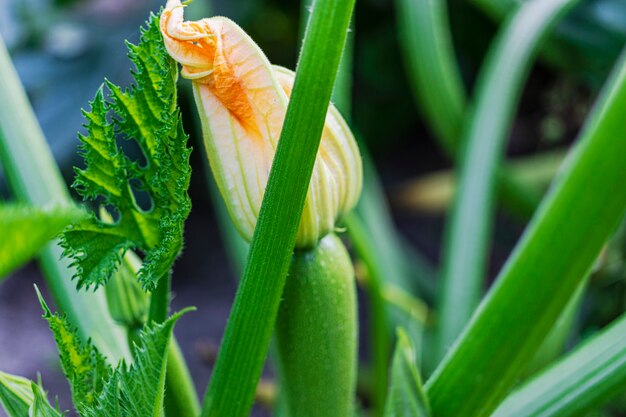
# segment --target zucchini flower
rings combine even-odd
[[[184,22],[183,7],[179,0],[169,0],[161,16],[160,24],[166,49],[173,58],[182,65],[181,75],[193,81],[193,90],[202,123],[205,146],[212,171],[231,217],[240,233],[249,241],[252,237],[284,120],[294,79],[294,72],[272,65],[251,38],[235,23],[224,17],[207,18],[194,22]],[[325,235],[332,232],[339,217],[354,207],[360,194],[362,183],[362,165],[356,141],[343,118],[331,103],[329,108],[295,245],[300,248],[313,247]]]

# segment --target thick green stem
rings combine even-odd
[[[54,203],[58,204],[71,203],[69,192],[51,153],[17,74],[2,40],[0,38],[0,159],[7,175],[12,193],[21,201],[40,206]],[[99,350],[114,364],[118,359],[129,356],[124,339],[122,328],[114,323],[106,307],[103,291],[78,292],[71,278],[74,272],[66,259],[61,259],[62,249],[54,242],[47,245],[41,253],[40,260],[47,284],[60,311],[66,314],[85,340],[90,337]]]
[[[391,334],[386,307],[386,302],[383,295],[383,287],[387,281],[385,281],[385,271],[377,254],[376,247],[363,223],[355,212],[345,218],[345,223],[349,231],[352,244],[357,255],[367,266],[368,270],[367,291],[369,306],[369,342],[373,376],[373,391],[372,399],[375,416],[383,414],[387,389]]]
[[[149,311],[149,322],[153,321],[159,323],[165,322],[169,314],[169,308],[171,285],[171,272],[169,272],[159,280],[157,286],[151,295]]]
[[[318,149],[331,94],[355,0],[317,0],[310,18],[283,127],[268,180],[244,271],[228,322],[209,388],[206,393],[201,416],[206,417],[242,417],[248,415],[254,399],[254,393],[267,354],[296,236]]]
[[[172,337],[168,350],[167,368],[166,377],[166,393],[164,401],[165,411],[165,416],[170,417],[185,416],[194,417],[200,415],[200,404],[185,360],[176,339]],[[149,312],[149,322],[163,323],[169,315],[169,307],[171,288],[171,272],[161,278],[156,288],[152,293]]]
[[[290,417],[342,417],[351,416],[353,412],[356,377],[357,332],[356,300],[353,268],[349,256],[340,239],[334,235],[327,235],[316,248],[308,251],[297,251],[294,256],[285,287],[276,325],[276,336],[282,382],[281,386],[285,391]]]
[[[195,417],[200,415],[200,403],[186,363],[176,339],[172,337],[168,349],[168,353],[166,377],[166,391],[164,404],[166,417]]]

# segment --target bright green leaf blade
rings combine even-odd
[[[453,207],[447,225],[447,231],[444,243],[444,257],[441,286],[438,303],[439,313],[437,349],[439,358],[443,357],[468,321],[477,305],[483,292],[490,238],[494,214],[494,202],[498,169],[503,158],[506,140],[512,124],[523,86],[540,43],[560,17],[574,4],[576,0],[547,0],[524,2],[500,33],[489,53],[478,80],[476,101],[463,137],[464,151],[461,157],[458,188]]]
[[[24,417],[28,415],[28,410],[34,399],[31,387],[31,381],[25,378],[4,373],[0,371],[0,402],[9,417]]]
[[[581,134],[581,139],[526,232],[489,293],[456,343],[426,385],[434,416],[442,417],[487,415],[493,411],[514,384],[518,375],[524,370],[593,264],[603,245],[624,215],[626,204],[626,193],[615,192],[623,187],[626,170],[623,157],[626,153],[626,125],[623,121],[626,104],[626,52],[619,63],[600,100]]]
[[[189,162],[190,150],[187,146],[187,137],[182,129],[182,119],[177,106],[176,91],[177,67],[166,51],[161,36],[157,17],[153,16],[143,29],[139,45],[128,44],[130,61],[136,66],[133,75],[136,84],[125,90],[109,82],[105,83],[110,93],[106,100],[102,88],[96,95],[89,112],[84,112],[88,134],[79,136],[82,143],[81,153],[87,165],[83,170],[77,169],[74,186],[83,198],[94,201],[99,198],[116,209],[121,218],[114,224],[105,224],[93,217],[90,221],[73,227],[64,234],[63,245],[78,269],[78,286],[103,285],[118,267],[124,252],[130,248],[142,250],[146,255],[138,277],[146,290],[154,290],[159,280],[169,272],[183,245],[183,227],[191,206],[187,192],[191,173]],[[136,142],[146,160],[145,164],[130,160],[115,141],[120,136]],[[137,195],[139,191],[147,193],[151,201],[151,208],[147,211],[140,206]]]
[[[560,357],[567,348],[567,344],[576,326],[576,319],[578,318],[586,291],[589,278],[588,275],[581,283],[545,339],[527,368],[523,371],[522,378],[526,379],[527,376],[531,376],[540,371]]]
[[[268,349],[295,241],[296,234],[320,141],[326,115],[355,0],[318,0],[311,15],[297,69],[294,86],[251,245],[245,270],[237,293],[202,411],[202,417],[240,417],[248,414],[253,402],[255,389]]]
[[[67,226],[84,218],[86,213],[74,207],[59,206],[47,208],[38,208],[19,205],[0,205],[0,229],[2,233],[0,240],[0,280],[21,265],[30,259]]]
[[[40,207],[51,205],[73,205],[69,192],[49,149],[20,80],[12,64],[4,44],[0,37],[0,160],[9,181],[11,192],[22,203]],[[70,281],[75,270],[68,268],[68,261],[61,258],[62,250],[55,241],[46,245],[42,250],[40,258],[46,281],[59,307],[79,329],[81,335],[85,340],[90,337],[94,342],[112,361],[128,356],[128,349],[124,336],[108,315],[104,298],[102,293],[76,292],[75,284]]]
[[[492,417],[563,417],[578,416],[599,406],[613,397],[622,393],[626,385],[626,327],[626,315],[622,317],[571,353],[549,368],[519,388],[500,405]]]
[[[391,373],[391,383],[385,411],[385,417],[428,417],[431,415],[428,400],[424,392],[420,375],[416,363],[416,353],[408,336],[401,328],[398,332],[397,344],[393,359]]]

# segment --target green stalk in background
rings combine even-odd
[[[50,151],[4,44],[0,38],[0,157],[13,193],[20,201],[37,206],[44,206],[48,204],[72,204],[70,194]],[[89,292],[78,292],[72,278],[75,269],[69,267],[69,261],[61,258],[62,250],[56,241],[47,245],[41,253],[40,262],[49,288],[60,310],[64,312],[76,327],[83,338],[90,338],[102,353],[113,363],[117,363],[119,359],[130,357],[122,329],[113,322],[107,309],[103,291]]]
[[[461,150],[464,145],[462,130],[468,117],[468,104],[461,77],[456,61],[449,28],[446,3],[435,0],[396,0],[396,8],[400,43],[403,48],[403,54],[410,82],[419,105],[425,115],[425,120],[450,158],[454,160],[461,159]],[[540,195],[513,178],[506,170],[501,169],[498,173],[499,196],[507,209],[512,213],[524,218],[529,218],[539,203]]]
[[[457,65],[450,32],[446,2],[438,0],[396,0],[396,18],[398,23],[399,39],[402,49],[408,76],[415,96],[424,114],[424,118],[447,153],[452,156],[457,155],[460,139],[460,134],[467,107],[467,100],[462,78]]]
[[[366,288],[368,299],[369,323],[369,346],[371,353],[373,395],[371,399],[375,416],[381,416],[384,410],[388,381],[388,366],[392,334],[389,325],[389,317],[385,300],[383,296],[383,290],[385,283],[384,270],[376,253],[374,241],[370,239],[367,229],[356,213],[352,213],[346,217],[345,222],[358,257],[367,265],[368,277]]]
[[[507,15],[516,5],[515,1],[511,0],[472,0],[473,3],[479,7],[488,15],[492,18],[498,20],[504,19]]]
[[[442,279],[438,302],[439,308],[437,350],[439,358],[443,356],[466,324],[482,296],[494,213],[494,199],[498,168],[503,157],[506,140],[512,124],[523,86],[540,43],[558,20],[576,1],[570,0],[547,0],[524,3],[501,30],[489,52],[477,83],[477,94],[474,107],[470,114],[462,142],[464,147],[460,160],[459,183],[452,210],[446,228]]]
[[[626,152],[626,126],[623,122],[623,111],[626,106],[626,51],[615,70],[582,133],[580,142],[501,273],[495,284],[481,304],[460,337],[426,385],[434,415],[441,417],[463,416],[470,417],[487,415],[495,409],[514,384],[517,378],[526,367],[593,264],[602,247],[624,215],[626,207],[626,193],[614,192],[623,186],[626,170],[623,157]]]
[[[296,237],[296,233],[308,188],[330,98],[354,4],[354,0],[318,0],[310,19],[298,65],[294,86],[251,245],[245,270],[237,293],[202,411],[202,417],[238,417],[247,415],[252,405],[255,390],[268,349]]]

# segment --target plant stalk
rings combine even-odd
[[[201,417],[242,417],[248,415],[253,402],[256,388],[268,350],[296,238],[297,230],[309,185],[336,74],[339,64],[355,0],[318,0],[311,15],[297,69],[294,85],[251,244],[246,264],[203,406]]]

